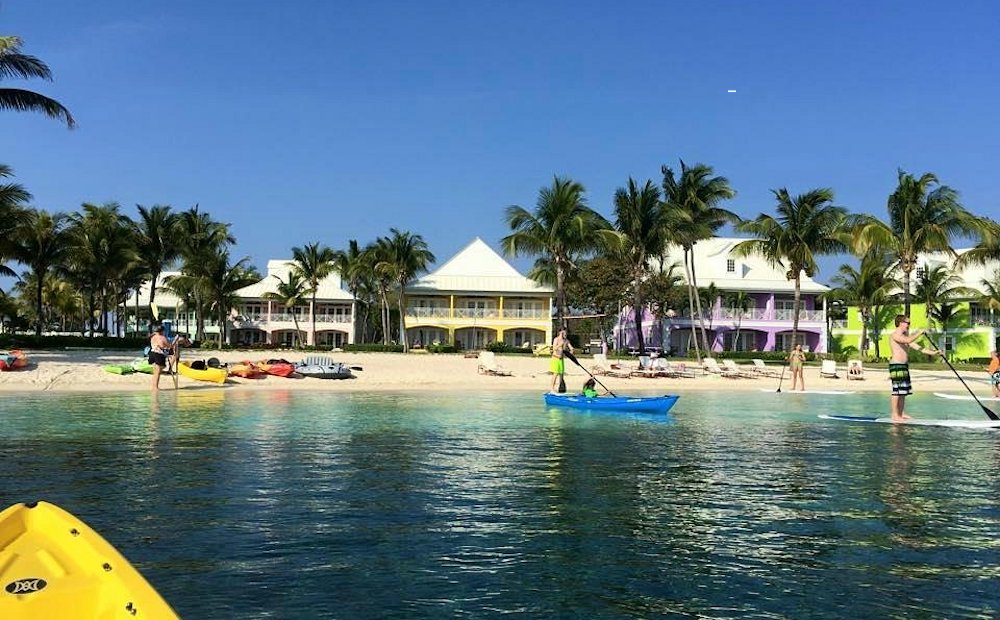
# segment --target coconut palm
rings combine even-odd
[[[757,238],[738,243],[733,250],[734,255],[743,257],[755,255],[762,257],[774,266],[780,266],[787,270],[786,277],[794,282],[792,340],[793,346],[797,341],[799,317],[801,307],[801,278],[803,274],[812,278],[818,271],[816,256],[845,252],[847,248],[845,236],[843,232],[847,216],[846,208],[833,205],[834,191],[828,188],[814,189],[796,196],[790,195],[787,189],[772,190],[777,202],[777,217],[762,213],[756,219],[738,224],[737,230],[752,234]]]
[[[300,332],[297,314],[295,308],[304,304],[308,289],[308,283],[298,274],[292,270],[285,281],[277,275],[271,276],[278,280],[277,290],[273,292],[268,292],[263,295],[265,299],[278,301],[292,315],[295,331],[293,346],[297,347],[300,340]]]
[[[399,326],[400,340],[406,353],[409,345],[406,334],[405,311],[406,298],[405,288],[414,277],[426,271],[435,259],[426,242],[421,235],[402,231],[395,228],[390,228],[391,236],[387,238],[386,254],[383,258],[387,263],[382,267],[390,274],[397,288],[397,305],[399,313]]]
[[[30,79],[35,78],[51,80],[52,76],[49,67],[39,59],[21,52],[22,40],[15,36],[0,36],[0,78]],[[55,100],[29,90],[8,88],[0,88],[0,109],[41,112],[52,118],[64,121],[70,129],[75,126],[75,122],[68,109]]]
[[[16,277],[16,272],[4,265],[4,261],[12,258],[16,251],[17,230],[27,221],[28,213],[25,208],[27,204],[31,199],[31,195],[20,184],[0,182],[0,276]],[[13,170],[8,166],[0,164],[0,180],[13,177]]]
[[[577,259],[587,255],[609,243],[614,236],[606,219],[587,206],[583,185],[570,179],[556,176],[551,186],[540,188],[534,213],[516,205],[507,207],[504,220],[513,232],[501,240],[504,253],[508,256],[527,256],[546,257],[555,264],[556,282],[555,286],[557,323],[562,327],[566,327],[566,296],[565,285],[566,275]]]
[[[940,185],[937,176],[928,172],[917,178],[902,170],[898,170],[898,186],[888,199],[889,224],[872,217],[861,217],[854,233],[855,254],[863,255],[873,248],[891,253],[902,276],[902,291],[904,302],[904,314],[909,315],[912,295],[911,274],[916,267],[919,254],[938,251],[957,256],[950,243],[954,236],[975,236],[983,233],[984,221],[972,215],[961,205],[957,191],[945,185]]]
[[[35,335],[40,337],[43,329],[43,285],[50,270],[61,263],[68,254],[68,234],[66,230],[67,215],[61,213],[53,214],[37,210],[30,210],[25,224],[19,228],[16,238],[16,258],[30,269],[36,285],[35,294]]]
[[[689,304],[696,355],[700,358],[695,330],[695,317],[701,329],[702,347],[708,350],[707,334],[697,293],[697,280],[693,249],[699,241],[711,239],[725,224],[737,224],[740,220],[739,216],[721,206],[725,201],[730,200],[736,195],[727,178],[713,175],[715,170],[709,165],[699,164],[689,167],[681,159],[679,176],[667,165],[661,166],[663,194],[667,209],[671,214],[672,225],[669,231],[668,241],[681,247],[684,253],[684,264],[688,287]]]
[[[733,350],[736,350],[738,346],[743,318],[750,309],[754,303],[754,298],[744,291],[732,291],[723,294],[723,302],[726,308],[730,309],[736,321],[735,333],[733,341]]]
[[[229,230],[229,225],[214,221],[208,213],[200,211],[200,207],[196,204],[193,208],[181,212],[177,220],[175,234],[180,244],[179,251],[183,262],[181,272],[198,280],[206,276],[206,265],[236,241]],[[194,305],[196,320],[196,340],[203,339],[206,300],[204,296],[204,286],[198,285],[191,288],[194,298]]]
[[[925,313],[928,319],[933,318],[937,313],[941,304],[959,298],[967,298],[976,295],[975,291],[963,285],[963,279],[955,274],[945,266],[940,264],[932,267],[925,265],[923,269],[918,271],[915,293],[915,297],[925,304]]]
[[[138,260],[132,222],[122,214],[118,203],[111,202],[101,205],[85,203],[80,211],[71,215],[68,232],[71,269],[68,275],[87,293],[89,321],[96,315],[100,317],[98,328],[107,331],[106,319],[114,287],[113,281]],[[91,329],[92,336],[96,329]]]
[[[315,346],[316,340],[315,318],[316,314],[316,300],[319,283],[334,271],[336,254],[334,250],[326,246],[322,246],[318,243],[311,243],[302,248],[293,247],[293,258],[292,271],[296,272],[308,284],[311,297],[310,313],[311,321],[311,327],[310,342]]]
[[[634,179],[629,178],[627,186],[616,190],[613,201],[616,219],[615,226],[620,236],[620,246],[618,254],[629,269],[632,282],[632,303],[636,333],[637,348],[641,354],[645,353],[645,344],[642,329],[642,322],[645,306],[643,298],[642,282],[650,269],[650,261],[655,257],[662,257],[665,245],[664,240],[666,229],[663,220],[664,211],[659,189],[650,180],[640,187]]]
[[[209,259],[204,267],[202,282],[209,305],[209,311],[214,313],[219,325],[219,349],[221,350],[226,339],[226,331],[227,317],[231,310],[239,305],[240,299],[237,290],[261,280],[260,274],[250,264],[250,257],[244,257],[234,264],[230,264],[228,251],[223,251]],[[296,332],[298,332],[298,325],[296,319]]]
[[[836,275],[831,278],[831,282],[836,288],[831,292],[831,296],[841,301],[847,306],[857,306],[862,323],[861,348],[868,342],[868,331],[874,317],[874,306],[886,304],[899,285],[891,277],[892,260],[886,253],[870,252],[862,257],[859,268],[855,269],[852,265],[845,264],[841,265]]]
[[[365,252],[360,246],[357,240],[350,239],[346,250],[336,252],[333,261],[335,270],[339,273],[348,291],[354,298],[356,305],[354,315],[354,332],[364,343],[364,327],[359,329],[358,320],[359,316],[367,316],[367,312],[362,312],[362,309],[367,309],[369,299],[367,294],[371,289],[371,275],[367,265]]]
[[[393,281],[393,274],[390,268],[391,262],[391,250],[389,246],[389,239],[385,237],[380,237],[367,246],[364,252],[364,259],[367,264],[367,268],[373,279],[373,283],[380,303],[380,312],[382,341],[382,345],[389,345],[391,336],[389,295]]]
[[[135,222],[137,243],[138,258],[140,265],[148,274],[151,281],[149,300],[151,307],[155,302],[156,288],[160,275],[165,268],[176,260],[180,254],[180,245],[177,238],[178,215],[170,211],[171,207],[167,205],[154,205],[148,208],[138,204],[139,221]]]

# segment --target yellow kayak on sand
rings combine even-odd
[[[218,383],[220,384],[225,383],[228,373],[227,369],[207,367],[203,369],[198,369],[192,368],[188,362],[180,361],[177,366],[180,375],[196,380]]]
[[[0,513],[0,617],[5,620],[54,618],[107,619],[177,619],[177,615],[155,590],[128,561],[97,533],[73,515],[49,502],[15,504]]]

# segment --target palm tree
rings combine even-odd
[[[295,312],[295,308],[303,304],[308,290],[308,283],[296,272],[290,271],[287,280],[283,280],[277,275],[272,276],[279,282],[276,292],[267,292],[262,296],[266,299],[278,301],[287,311],[291,312],[295,329],[295,334],[293,345],[297,347],[300,340],[300,331],[298,321],[298,316]]]
[[[586,205],[585,192],[583,185],[570,179],[556,176],[551,186],[540,188],[534,214],[515,204],[506,208],[505,221],[513,232],[501,240],[504,253],[508,256],[545,256],[555,264],[556,284],[557,323],[562,327],[566,327],[566,300],[565,281],[567,273],[577,259],[598,249],[609,242],[610,225],[607,220]]]
[[[351,239],[348,243],[347,250],[336,252],[334,258],[334,268],[340,275],[347,289],[355,300],[355,304],[367,308],[368,300],[361,297],[363,293],[370,289],[371,274],[367,268],[366,257],[364,251],[360,246],[357,240]],[[354,315],[354,323],[353,328],[356,336],[364,343],[364,329],[359,329],[358,320],[359,316],[367,316],[366,314],[362,315],[361,308],[356,307]]]
[[[15,183],[0,183],[0,276],[16,277],[17,273],[2,263],[16,254],[16,245],[17,231],[28,220],[28,214],[25,207],[31,199],[31,194],[20,185]],[[8,178],[13,176],[13,170],[8,166],[0,164],[0,180]]]
[[[393,281],[393,274],[390,268],[391,262],[391,250],[389,246],[389,239],[385,237],[380,237],[366,248],[364,253],[368,269],[372,275],[374,284],[377,291],[380,304],[380,314],[383,345],[388,345],[391,339],[389,294]]]
[[[886,253],[870,252],[863,256],[858,270],[847,264],[841,265],[836,275],[830,281],[836,288],[830,293],[848,306],[857,306],[862,323],[861,347],[863,351],[868,340],[868,330],[874,318],[874,306],[883,305],[887,302],[898,285],[891,277],[892,260]]]
[[[68,253],[68,236],[65,226],[67,219],[65,214],[58,213],[54,215],[38,210],[30,210],[27,221],[19,230],[16,239],[18,261],[30,268],[36,284],[35,297],[36,320],[35,329],[36,336],[41,336],[43,328],[43,285],[50,270],[61,263]]]
[[[156,288],[160,275],[164,269],[180,256],[180,246],[176,236],[178,221],[178,215],[171,212],[171,207],[166,205],[154,205],[148,208],[141,205],[136,205],[140,218],[136,225],[138,259],[141,267],[148,273],[151,281],[149,303],[152,307],[155,301]]]
[[[744,291],[733,291],[723,294],[723,302],[727,308],[731,310],[736,320],[736,325],[733,343],[733,351],[738,349],[742,320],[754,302],[753,297]]]
[[[335,266],[336,252],[327,246],[322,246],[318,243],[307,244],[304,248],[293,247],[293,258],[292,271],[296,272],[301,278],[307,282],[311,296],[310,314],[311,320],[311,330],[310,341],[314,346],[316,342],[315,320],[316,310],[316,300],[319,283],[333,272]]]
[[[970,297],[976,294],[973,290],[963,285],[963,279],[952,272],[945,266],[940,264],[933,267],[925,265],[923,270],[918,270],[918,275],[915,293],[916,298],[925,303],[925,314],[929,320],[937,315],[942,303],[962,297]]]
[[[260,280],[260,274],[251,266],[249,257],[244,257],[234,264],[229,264],[229,251],[222,251],[216,256],[211,258],[205,265],[203,283],[211,311],[215,313],[219,326],[219,349],[221,350],[226,339],[226,330],[227,316],[232,309],[239,305],[240,301],[237,291],[242,288]],[[298,332],[298,325],[296,319],[296,332]]]
[[[899,169],[897,187],[888,200],[889,224],[872,217],[861,217],[854,234],[855,254],[862,255],[874,248],[886,251],[891,254],[903,275],[902,284],[904,304],[904,314],[909,315],[911,302],[911,273],[917,267],[918,254],[937,251],[957,256],[950,244],[953,236],[981,234],[985,223],[971,214],[960,204],[957,191],[940,183],[933,173],[926,173],[918,178]]]
[[[642,354],[646,353],[642,324],[644,305],[642,293],[642,281],[649,272],[650,259],[663,256],[665,235],[664,211],[659,189],[649,180],[640,188],[634,179],[629,177],[627,187],[617,189],[613,201],[616,218],[615,226],[621,236],[619,253],[629,268],[632,280],[633,296],[632,302],[638,351]]]
[[[15,36],[0,36],[0,79],[5,78],[27,79],[36,78],[52,80],[51,72],[48,66],[39,59],[21,52],[21,39]],[[52,118],[63,120],[69,128],[75,127],[75,122],[68,109],[55,100],[29,90],[6,88],[0,88],[0,109],[41,112]]]
[[[205,266],[229,246],[236,242],[229,230],[229,225],[214,221],[208,213],[202,212],[197,204],[192,208],[180,213],[176,222],[177,228],[175,234],[180,243],[180,255],[183,261],[182,272],[198,280],[206,277]],[[204,333],[205,300],[203,286],[198,285],[190,289],[194,296],[194,307],[196,315],[196,340],[200,340]]]
[[[103,205],[83,204],[82,211],[70,215],[69,237],[71,269],[68,274],[87,292],[89,321],[95,317],[98,300],[100,305],[100,319],[98,328],[107,331],[106,321],[109,301],[112,295],[113,282],[138,260],[131,219],[119,212],[119,203],[110,202]],[[92,336],[96,329],[91,329]]]
[[[758,238],[738,243],[733,250],[734,255],[744,257],[754,255],[764,257],[770,264],[787,269],[787,278],[794,281],[792,344],[797,343],[798,324],[801,307],[801,278],[803,274],[812,278],[817,272],[816,256],[839,253],[848,250],[843,230],[847,216],[846,208],[833,205],[834,193],[829,188],[814,189],[794,197],[785,189],[772,190],[777,202],[777,218],[761,213],[755,220],[743,222],[737,225],[737,230],[751,234]]]
[[[682,159],[679,177],[669,166],[662,165],[664,200],[673,220],[668,241],[681,247],[684,252],[684,263],[688,286],[689,304],[696,354],[700,358],[694,320],[696,316],[701,329],[702,345],[708,351],[707,335],[697,292],[697,281],[693,249],[697,242],[713,238],[724,224],[736,224],[741,220],[736,214],[719,206],[736,195],[727,178],[720,176],[713,176],[714,170],[710,165],[698,164],[688,167]]]
[[[409,346],[406,334],[405,313],[405,287],[415,277],[419,274],[425,272],[435,259],[422,236],[392,228],[390,228],[391,237],[387,239],[387,255],[383,258],[388,262],[383,267],[392,277],[398,290],[397,303],[399,314],[399,320],[400,340],[406,353]]]

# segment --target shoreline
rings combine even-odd
[[[179,377],[179,391],[195,387],[249,391],[297,390],[339,392],[437,391],[548,391],[551,386],[548,357],[495,356],[500,368],[510,372],[510,377],[478,373],[479,359],[452,354],[346,353],[325,354],[336,361],[363,368],[354,372],[356,378],[343,380],[268,377],[261,379],[230,378],[224,387]],[[26,351],[30,364],[26,369],[0,372],[0,392],[151,392],[151,376],[143,374],[117,375],[106,372],[101,367],[110,364],[127,364],[137,357],[134,353],[106,350]],[[631,393],[707,390],[742,392],[778,388],[778,377],[726,378],[708,374],[693,378],[645,377],[618,378],[598,375],[598,379],[614,392]],[[887,372],[882,369],[866,369],[863,380],[846,380],[846,368],[838,367],[839,379],[819,377],[819,367],[807,367],[805,373],[806,389],[890,393]],[[317,352],[183,350],[182,360],[216,358],[225,363],[282,357],[294,362]],[[968,393],[951,371],[945,370],[911,370],[915,393],[946,392]],[[568,392],[577,393],[588,376],[583,369],[567,361],[565,378]],[[962,374],[977,396],[988,397],[990,390],[986,372]],[[160,391],[173,392],[173,379],[165,374],[160,381]],[[790,391],[790,376],[785,374],[782,392]],[[623,368],[635,368],[637,361],[621,361]],[[579,360],[589,371],[592,361],[588,358]],[[780,374],[781,365],[770,366]]]

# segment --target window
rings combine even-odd
[[[726,264],[726,269],[727,273],[735,273],[735,260],[733,259],[727,259]]]

